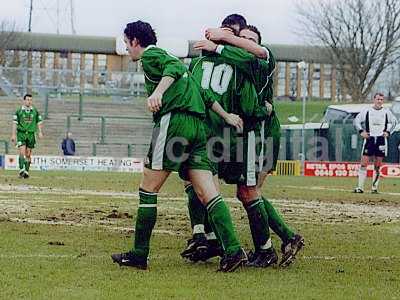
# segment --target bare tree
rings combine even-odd
[[[304,35],[314,44],[327,46],[330,55],[340,74],[341,82],[348,90],[353,100],[362,102],[369,95],[381,73],[389,66],[394,64],[399,59],[400,41],[400,0],[383,0],[379,1],[369,0],[315,0],[301,3],[298,8],[300,26]]]
[[[17,35],[15,29],[15,24],[11,23],[7,21],[1,21],[0,24],[0,65],[4,65],[5,63],[5,52],[11,42],[15,41],[17,39]]]

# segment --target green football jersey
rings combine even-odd
[[[273,53],[270,48],[266,47],[265,47],[268,51],[269,52],[268,63],[268,67],[266,70],[266,74],[267,78],[266,81],[266,85],[264,89],[260,94],[259,96],[263,99],[264,99],[270,103],[273,104],[273,77],[276,66],[276,61]]]
[[[257,121],[253,118],[258,117],[264,118],[266,112],[258,105],[257,94],[254,85],[243,76],[243,72],[239,71],[237,67],[228,63],[226,59],[217,54],[207,53],[207,55],[192,60],[189,68],[196,82],[200,85],[202,90],[207,91],[207,95],[220,104],[227,112],[237,114],[243,118],[247,127],[255,128]],[[208,113],[207,122],[211,130],[216,134],[221,136],[226,125],[223,119],[209,109]]]
[[[223,45],[217,47],[217,52],[231,64],[236,66],[241,71],[248,76],[254,84],[261,104],[265,101],[272,103],[273,91],[273,74],[276,62],[271,50],[265,47],[269,53],[269,57],[266,59],[260,59],[243,49],[228,45],[222,46]]]
[[[205,117],[205,106],[198,86],[188,71],[186,66],[177,57],[173,56],[166,51],[155,46],[147,47],[142,56],[141,60],[145,77],[145,87],[148,95],[151,95],[162,78],[166,76],[173,77],[175,80],[173,84],[167,89],[162,98],[162,106],[159,112],[152,114],[155,121],[159,120],[165,114],[175,110],[182,111],[186,111],[201,117]]]
[[[13,122],[17,124],[17,131],[27,132],[34,133],[37,131],[37,125],[42,122],[42,118],[40,114],[36,108],[32,106],[30,107],[20,106],[22,107],[18,108],[13,116]]]

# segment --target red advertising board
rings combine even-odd
[[[304,164],[304,175],[307,176],[334,177],[354,177],[358,176],[358,170],[361,164],[354,162],[329,162],[319,161],[315,162],[307,161]],[[400,178],[400,164],[383,164],[380,169],[380,173],[382,177]],[[367,176],[372,177],[374,169],[373,163],[367,167]]]

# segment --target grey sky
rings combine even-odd
[[[260,29],[264,40],[273,43],[294,44],[305,43],[301,38],[293,33],[296,23],[296,17],[295,4],[297,0],[210,0],[167,0],[163,1],[147,0],[74,0],[75,12],[75,27],[78,35],[92,35],[113,36],[120,35],[126,23],[139,19],[150,22],[156,30],[159,37],[170,38],[198,39],[202,37],[203,30],[208,27],[217,27],[223,18],[230,13],[239,13],[245,16],[249,23],[256,25]],[[33,31],[55,33],[57,28],[57,0],[33,0],[34,5],[33,24]],[[14,21],[19,29],[26,30],[28,26],[28,14],[30,0],[1,0],[0,20]],[[59,6],[59,23],[60,33],[71,33],[71,30],[68,7],[69,0],[58,0]]]

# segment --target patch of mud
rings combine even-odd
[[[105,192],[88,190],[55,189],[44,187],[0,185],[0,220],[13,220],[17,222],[35,222],[39,224],[80,225],[89,225],[110,226],[116,228],[129,224],[136,213],[129,213],[136,210],[138,204],[122,200],[117,203],[98,203],[89,199],[81,200],[82,196],[94,195],[101,196],[138,199],[138,195],[134,193]],[[400,208],[387,202],[359,203],[329,202],[310,200],[300,200],[272,199],[271,201],[289,223],[310,223],[314,224],[345,223],[367,223],[378,226],[384,222],[400,222]],[[173,232],[178,235],[187,228],[188,219],[187,214],[186,197],[168,197],[160,196],[158,208],[159,224],[161,228],[170,228],[174,230],[159,230],[159,232]],[[232,214],[242,222],[246,221],[245,214],[240,204],[236,199],[228,198]],[[64,197],[58,201],[56,197],[61,194],[72,195],[66,201]],[[22,193],[13,198],[8,197],[10,193]]]

